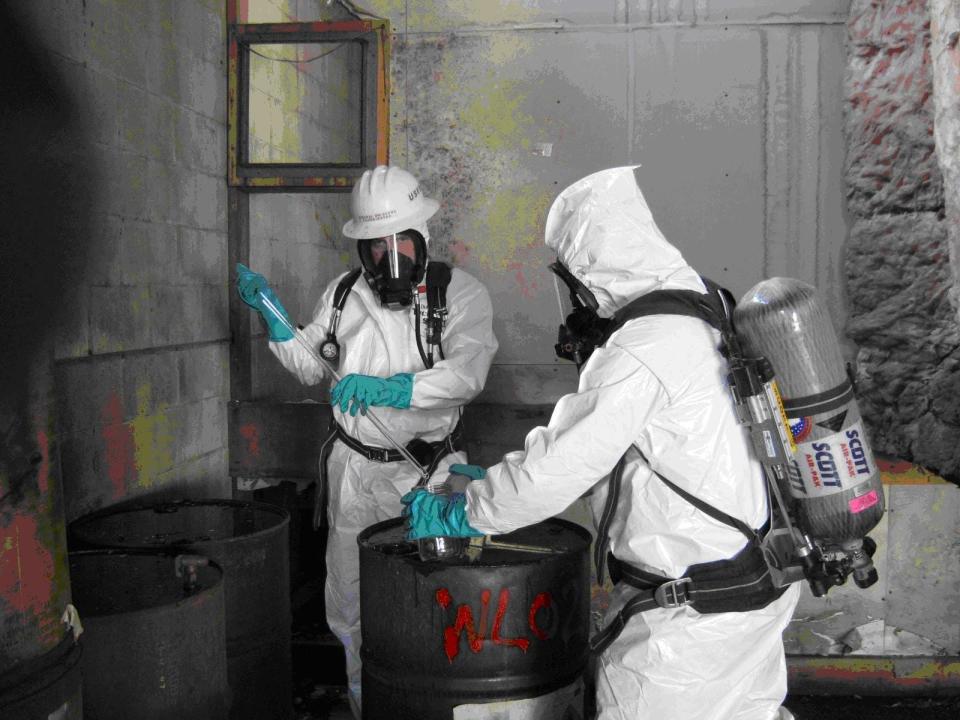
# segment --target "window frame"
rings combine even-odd
[[[300,190],[329,191],[349,191],[365,169],[389,163],[389,67],[390,33],[389,21],[380,19],[360,19],[319,22],[244,24],[229,22],[228,30],[228,186],[254,190],[290,192]],[[250,46],[260,44],[296,44],[342,42],[357,41],[363,45],[363,58],[361,100],[361,153],[358,163],[249,163],[249,68]]]

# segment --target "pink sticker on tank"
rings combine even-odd
[[[876,490],[871,490],[870,492],[862,496],[850,500],[849,503],[850,511],[853,513],[859,513],[875,505],[879,502],[879,497]]]

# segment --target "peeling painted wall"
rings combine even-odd
[[[847,2],[593,2],[558,0],[487,2],[396,1],[363,3],[364,9],[390,19],[394,31],[391,64],[391,161],[413,171],[443,207],[431,223],[432,252],[478,276],[492,292],[500,349],[482,399],[488,403],[550,403],[575,386],[575,370],[553,356],[559,313],[543,241],[544,216],[558,190],[587,173],[618,164],[641,163],[645,177],[644,190],[663,232],[699,270],[741,294],[765,276],[792,275],[816,284],[837,319],[846,315],[839,259],[846,232],[842,179],[841,98]],[[349,206],[331,198],[312,225],[298,225],[298,240],[321,237],[322,256],[297,269],[278,261],[290,252],[275,243],[287,231],[267,207],[282,201],[254,198],[253,251],[306,314],[320,287],[344,267],[357,263],[354,248],[338,234]],[[259,22],[329,19],[332,9],[322,2],[249,0],[248,17]],[[258,350],[259,397],[271,391],[289,399],[305,396]],[[299,218],[310,213],[298,206],[313,203],[292,197],[282,204]],[[345,253],[343,259],[326,265],[330,251]],[[272,242],[275,251],[256,248]]]
[[[501,346],[483,400],[490,402],[550,403],[573,386],[575,373],[552,356],[558,315],[542,234],[545,214],[556,193],[575,179],[607,166],[642,163],[645,194],[664,233],[700,271],[741,294],[766,275],[787,274],[815,283],[838,318],[845,303],[838,263],[846,228],[842,190],[841,103],[846,3],[624,2],[407,2],[367,2],[367,9],[390,18],[395,31],[391,104],[393,161],[411,169],[444,204],[434,224],[435,251],[478,276],[492,291]]]

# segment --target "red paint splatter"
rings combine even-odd
[[[448,608],[452,600],[452,597],[449,591],[445,588],[441,588],[436,591],[436,600],[439,606],[444,609]]]
[[[38,482],[39,490],[42,495],[47,493],[48,487],[50,463],[49,439],[46,433],[42,431],[38,431],[37,436],[37,442],[39,446],[42,459],[38,474]]]
[[[104,426],[101,431],[106,447],[107,475],[113,487],[113,499],[123,498],[126,493],[127,480],[136,476],[137,471],[134,459],[135,447],[133,428],[123,422],[122,404],[118,394],[113,392],[103,410]]]
[[[247,450],[251,456],[256,457],[260,455],[259,434],[259,428],[254,423],[249,423],[240,427],[239,431],[242,437],[247,440],[248,445]]]
[[[54,565],[52,556],[37,537],[37,520],[26,514],[14,515],[11,525],[0,529],[0,600],[19,612],[31,611],[39,615],[50,600],[53,588]]]
[[[525,638],[500,638],[500,629],[509,601],[509,590],[505,587],[500,593],[497,611],[495,618],[491,635],[491,639],[495,644],[518,647],[524,654],[529,646],[529,640]]]
[[[530,608],[528,620],[530,629],[537,638],[541,640],[548,640],[547,633],[540,629],[536,622],[536,615],[539,610],[543,608],[550,608],[552,604],[552,599],[549,593],[543,592],[536,596]]]

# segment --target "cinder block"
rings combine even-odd
[[[213,176],[204,174],[198,174],[196,180],[196,227],[203,229],[213,229],[226,230],[227,193],[225,184],[222,177]]]
[[[150,60],[146,72],[146,87],[150,92],[164,97],[175,103],[180,103],[179,77],[181,64],[181,59],[177,41],[173,26],[173,0],[152,0],[147,4],[149,21],[144,29],[143,40],[147,56]]]
[[[54,322],[55,332],[54,353],[55,359],[79,358],[88,355],[90,351],[89,320],[90,307],[89,296],[89,288],[85,283],[81,284],[69,285],[63,311]]]
[[[151,346],[160,346],[194,342],[199,339],[198,320],[202,312],[200,290],[198,286],[170,285],[160,285],[150,288],[151,330]]]
[[[168,98],[152,93],[147,93],[147,108],[146,135],[144,149],[148,157],[166,164],[172,164],[176,161],[175,125],[181,109],[174,105]]]
[[[224,285],[233,280],[233,268],[227,269],[227,241],[225,232],[199,230],[181,227],[178,231],[179,255],[177,268],[185,282]]]
[[[127,284],[150,284],[167,281],[176,264],[177,252],[176,229],[171,226],[137,220],[128,220],[123,225],[123,234],[121,242],[123,281]]]
[[[225,285],[204,285],[199,287],[200,302],[202,310],[199,317],[199,323],[196,340],[205,341],[228,340],[230,336],[228,309],[228,292],[233,290]]]
[[[124,219],[116,215],[101,213],[92,213],[89,222],[90,231],[86,246],[83,251],[84,257],[82,283],[93,285],[119,285],[123,283],[122,250],[122,235],[124,231]]]
[[[226,109],[226,68],[224,64],[209,62],[192,49],[186,50],[181,49],[180,59],[178,63],[179,75],[179,98],[181,103],[187,107],[214,120],[219,120],[224,117]]]
[[[108,213],[131,219],[145,219],[148,194],[146,183],[147,173],[147,160],[145,156],[126,151],[105,155],[104,170],[106,177],[106,191],[103,196],[105,203],[105,209]]]
[[[177,363],[179,394],[181,402],[190,402],[213,397],[227,400],[229,393],[229,345],[226,341],[182,350],[177,353]]]
[[[173,5],[173,30],[181,47],[196,55],[200,55],[205,45],[203,18],[206,12],[195,0],[180,0]]]
[[[159,349],[127,356],[123,361],[122,376],[125,416],[130,417],[140,414],[151,414],[163,407],[167,407],[179,403],[179,379],[177,362],[178,352]]]
[[[203,400],[181,404],[172,410],[173,416],[178,419],[174,428],[175,440],[174,444],[177,452],[178,462],[184,462],[189,459],[203,454],[203,445],[202,441],[203,431],[202,425],[205,419],[203,411]]]
[[[57,403],[58,426],[63,436],[72,436],[95,425],[125,420],[122,375],[122,361],[118,355],[105,358],[94,358],[56,363],[54,372]]]
[[[113,13],[119,26],[116,34],[113,38],[115,56],[117,61],[115,69],[116,74],[128,82],[140,88],[146,88],[146,69],[151,60],[147,54],[147,49],[141,38],[149,15],[147,3],[124,3],[118,7],[113,3]]]
[[[118,81],[114,75],[88,67],[85,71],[88,81],[79,86],[73,85],[76,93],[82,93],[80,100],[91,136],[91,140],[112,147],[118,145],[118,123],[119,117],[116,111],[119,93],[118,88]]]
[[[179,108],[177,119],[177,152],[179,164],[223,177],[226,171],[226,127],[223,122],[219,122],[185,108]]]
[[[143,286],[113,287],[92,286],[90,290],[91,306],[91,344],[94,353],[127,351],[151,346],[152,324],[150,309],[150,294],[147,288]]]
[[[147,105],[147,94],[142,87],[130,83],[124,80],[119,80],[117,84],[117,94],[115,107],[117,116],[118,144],[121,149],[135,154],[145,154],[148,103]]]
[[[153,223],[175,223],[179,216],[179,210],[175,205],[176,194],[175,183],[178,173],[173,166],[157,160],[151,158],[147,160],[146,204],[146,217]]]

